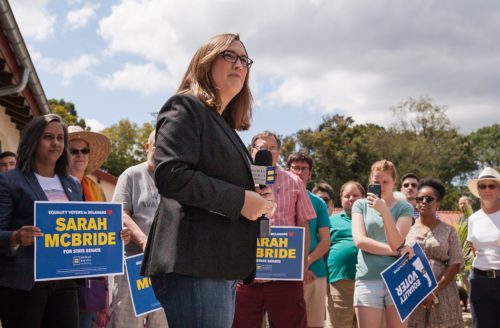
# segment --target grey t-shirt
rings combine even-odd
[[[123,172],[118,179],[113,198],[113,202],[123,202],[123,210],[130,210],[134,221],[146,235],[148,235],[159,203],[160,197],[154,182],[153,173],[147,170],[147,161],[143,163],[130,167]],[[142,253],[142,249],[135,243],[131,242],[125,246],[126,255],[129,256]]]

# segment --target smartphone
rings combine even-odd
[[[378,198],[381,198],[381,185],[379,184],[369,184],[368,187],[368,193],[372,193],[376,195],[377,195]]]

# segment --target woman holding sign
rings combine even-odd
[[[409,327],[464,327],[457,286],[455,282],[455,276],[463,266],[464,262],[456,230],[448,224],[437,219],[436,213],[445,194],[445,185],[440,181],[433,178],[425,178],[420,181],[417,188],[416,207],[419,213],[419,219],[410,230],[405,243],[410,246],[417,242],[423,249],[438,283],[437,289],[423,301],[419,307],[411,315],[409,321]]]
[[[380,275],[382,271],[394,262],[404,244],[406,236],[412,224],[413,208],[409,203],[394,199],[393,191],[397,178],[396,168],[392,162],[385,160],[381,160],[372,165],[369,180],[370,184],[366,199],[359,199],[352,205],[352,234],[355,245],[359,248],[354,295],[354,305],[359,327],[379,327],[384,313],[387,327],[406,327],[407,322],[401,323],[396,309],[391,299],[388,291]],[[375,184],[378,188],[370,187]],[[379,195],[374,193],[378,189]]]
[[[82,201],[81,187],[69,175],[68,168],[69,158],[67,129],[59,116],[52,114],[48,114],[33,119],[26,125],[21,134],[16,169],[0,174],[0,319],[4,328],[15,327],[78,327],[78,304],[76,287],[74,279],[34,282],[34,238],[42,236],[42,232],[34,225],[34,201]]]

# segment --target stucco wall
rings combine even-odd
[[[1,151],[10,151],[17,152],[20,136],[20,132],[11,121],[9,116],[5,114],[5,108],[0,105],[0,133]]]

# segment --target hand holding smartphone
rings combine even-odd
[[[381,185],[379,184],[369,184],[368,187],[368,193],[372,193],[376,195],[377,195],[378,198],[381,198]]]

